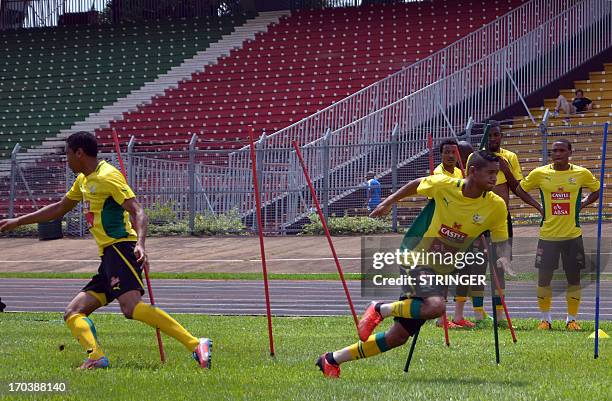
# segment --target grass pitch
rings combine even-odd
[[[325,379],[313,364],[320,353],[345,346],[356,340],[354,325],[349,317],[305,318],[274,318],[277,357],[269,358],[265,317],[175,315],[194,335],[211,337],[214,341],[212,371],[201,371],[185,349],[171,338],[164,337],[168,361],[164,366],[160,364],[154,330],[139,322],[126,320],[121,315],[101,314],[92,316],[102,345],[111,361],[112,369],[92,371],[75,370],[85,356],[57,313],[2,313],[0,319],[0,399],[191,400],[441,400],[597,400],[612,399],[610,383],[612,340],[601,340],[600,359],[593,360],[593,341],[586,338],[593,328],[593,323],[583,322],[584,333],[565,333],[562,323],[556,323],[552,332],[539,332],[534,329],[536,322],[532,320],[516,320],[518,343],[513,345],[508,330],[500,330],[502,364],[495,366],[492,329],[461,332],[451,331],[451,348],[444,347],[442,331],[428,322],[421,333],[409,375],[402,372],[410,344],[377,357],[344,364],[340,380]],[[8,382],[66,382],[66,393],[9,393]],[[612,334],[612,324],[605,322],[601,328]],[[59,351],[60,344],[65,344],[65,350]]]

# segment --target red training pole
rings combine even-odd
[[[427,142],[429,151],[428,153],[429,159],[430,175],[434,175],[434,167],[433,144],[433,139],[431,134],[427,134]],[[445,296],[445,308],[444,312],[442,316],[442,322],[444,331],[445,343],[448,346],[450,346],[450,342],[448,328],[448,319],[446,311],[447,293],[446,291]]]
[[[119,162],[121,172],[127,180],[127,176],[124,164],[121,155],[118,137],[116,132],[113,127],[112,131],[115,148]],[[149,275],[149,266],[148,261],[143,265],[143,271],[144,269],[148,293],[150,301],[150,304],[154,306],[155,302],[153,292]],[[162,339],[160,329],[156,327],[156,333],[157,339],[160,355],[161,362],[165,364],[165,353]]]
[[[327,238],[343,287],[352,313],[356,327],[358,326],[358,320],[350,294],[346,283],[340,263],[335,250],[331,236],[329,231],[319,202],[313,185],[310,178],[309,174],[298,145],[296,141],[292,141],[292,144],[295,149],[305,177],[307,182],[321,222],[322,222],[322,226]]]
[[[517,341],[516,335],[511,320],[505,299],[497,275],[495,266],[491,270],[493,279],[495,283],[496,288],[500,297],[500,299],[509,327],[513,341],[516,343]],[[454,146],[455,155],[457,159],[459,165],[463,176],[465,177],[465,170],[457,147]],[[489,251],[487,241],[482,234],[480,238],[484,245],[487,255],[492,255]],[[497,313],[496,309],[493,313]]]
[[[260,197],[257,174],[256,163],[256,157],[254,141],[254,128],[250,126],[249,134],[251,163],[255,198],[256,202],[256,212],[260,247],[264,284],[267,317],[269,340],[270,355],[275,356],[272,325],[270,301],[269,292],[267,270],[263,234]]]

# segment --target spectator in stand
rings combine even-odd
[[[555,117],[559,115],[560,111],[564,112],[566,116],[565,121],[567,122],[569,121],[568,117],[573,114],[580,113],[587,111],[592,109],[592,100],[584,96],[583,90],[579,89],[575,93],[575,97],[570,105],[568,101],[563,95],[559,95],[554,112]]]

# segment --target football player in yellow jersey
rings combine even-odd
[[[554,271],[558,266],[560,255],[568,284],[566,297],[567,305],[566,328],[571,331],[577,331],[581,329],[577,321],[581,295],[580,272],[585,266],[585,257],[579,218],[580,211],[588,205],[598,200],[600,184],[590,171],[585,168],[569,163],[572,150],[571,143],[563,138],[552,143],[552,163],[535,169],[521,183],[510,183],[517,186],[516,192],[525,202],[537,208],[543,216],[540,231],[535,264],[538,271],[538,281],[537,296],[542,318],[538,328],[550,331],[552,320],[550,311],[552,300],[551,283]],[[536,188],[540,191],[542,205],[538,204],[527,192]],[[586,188],[592,192],[582,200],[582,188]]]
[[[458,145],[457,141],[453,139],[446,139],[440,143],[439,150],[442,162],[434,169],[433,174],[442,174],[452,178],[456,178],[460,179],[463,178],[462,174],[461,169],[457,167],[457,162],[456,158],[455,149]]]
[[[448,177],[462,179],[463,175],[460,168],[457,165],[457,160],[455,148],[459,146],[455,139],[446,139],[440,143],[439,150],[442,161],[434,170],[433,175],[442,174]],[[457,295],[454,297],[455,305],[455,310],[453,315],[453,319],[448,321],[448,328],[452,329],[459,328],[471,328],[476,325],[464,318],[464,308],[467,298],[467,294],[469,290],[469,286],[461,285],[457,285],[456,290]],[[442,327],[443,322],[440,317],[436,322],[437,327]],[[466,166],[467,155],[462,156],[462,165]],[[468,154],[472,152],[471,149]]]
[[[77,132],[66,139],[66,151],[68,166],[78,175],[70,191],[59,201],[34,212],[17,218],[0,221],[0,231],[8,231],[22,225],[48,221],[60,218],[82,201],[84,205],[84,213],[89,229],[97,243],[101,260],[98,271],[68,305],[64,314],[64,319],[71,332],[87,353],[87,358],[80,368],[85,369],[106,368],[110,364],[98,341],[94,325],[89,315],[99,308],[117,299],[126,318],[138,320],[160,330],[183,344],[202,368],[210,368],[212,341],[206,338],[197,338],[192,335],[175,320],[162,310],[142,302],[144,291],[141,274],[143,265],[147,262],[145,242],[148,220],[141,205],[135,200],[135,195],[120,172],[105,161],[97,161],[98,152],[96,138],[88,132]]]
[[[464,252],[471,244],[473,239],[485,231],[490,231],[498,256],[497,265],[505,270],[510,268],[508,236],[506,221],[507,210],[502,198],[489,191],[494,187],[499,167],[498,158],[488,151],[475,152],[468,166],[470,173],[465,180],[436,175],[415,179],[387,198],[371,213],[372,218],[387,215],[394,204],[403,198],[417,194],[433,198],[436,204],[431,221],[418,245],[412,249],[417,250],[417,258],[412,257],[412,264],[406,274],[414,280],[405,289],[399,301],[391,303],[373,303],[368,306],[358,325],[359,342],[343,349],[321,355],[316,363],[326,377],[340,377],[340,363],[373,356],[404,344],[428,319],[434,319],[442,315],[445,309],[444,295],[446,286],[437,282],[431,282],[432,278],[447,277],[456,270],[453,263],[434,259],[424,263],[417,263],[418,255],[424,251],[441,254]],[[371,334],[381,321],[388,316],[394,316],[395,322],[389,330],[383,333]]]
[[[523,178],[522,172],[518,158],[516,154],[500,146],[503,139],[503,133],[499,122],[495,121],[490,121],[489,125],[487,149],[492,152],[500,158],[500,171],[498,172],[496,184],[493,191],[503,199],[507,207],[509,207],[509,197],[510,189],[506,175],[512,176],[515,180],[520,182]],[[499,325],[503,325],[507,324],[504,318],[504,313],[500,297],[496,296],[494,300],[496,305],[496,309]],[[479,322],[483,323],[487,322],[486,315],[483,308],[478,307],[476,311],[476,317]],[[496,270],[502,292],[505,288],[504,271]],[[511,216],[509,211],[507,217],[508,231],[511,239],[513,235]],[[483,294],[474,294],[472,299],[480,305]]]

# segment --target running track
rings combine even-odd
[[[157,304],[170,313],[192,313],[226,315],[265,315],[265,308],[263,285],[260,281],[238,280],[219,281],[215,280],[163,280],[159,279],[152,282]],[[349,315],[350,313],[340,281],[298,281],[270,280],[270,291],[272,314],[279,316],[318,316]],[[83,279],[0,279],[0,297],[7,306],[6,311],[62,312],[69,301],[87,281]],[[531,282],[508,282],[506,291],[508,304],[511,315],[515,317],[535,318],[539,316],[535,294],[535,284]],[[602,319],[612,320],[612,281],[602,281],[600,315]],[[582,290],[581,319],[593,319],[595,285],[590,285]],[[358,314],[360,314],[370,299],[361,297],[360,283],[356,281],[349,281],[348,286]],[[565,317],[565,294],[557,292],[554,296],[552,310],[554,319]],[[119,313],[118,304],[115,302],[99,311]],[[490,310],[490,297],[485,302],[486,309]],[[469,305],[466,309],[469,316],[471,309]]]

